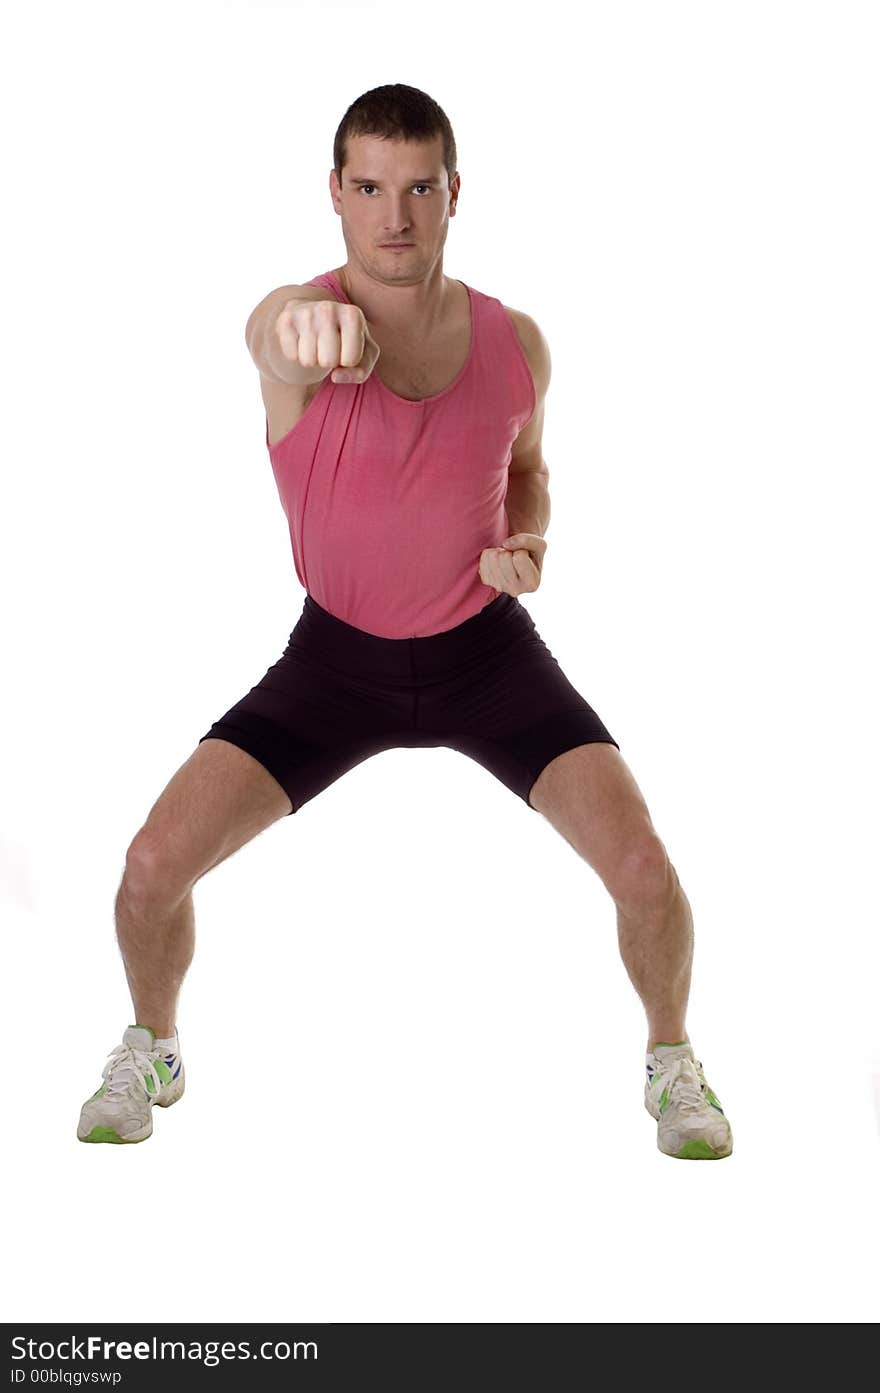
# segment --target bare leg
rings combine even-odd
[[[690,906],[634,778],[615,745],[598,742],[572,748],[549,763],[533,785],[529,800],[598,874],[616,903],[619,948],[628,974],[643,1003],[648,1023],[648,1049],[661,1042],[672,1043],[687,1039],[685,1019],[693,953],[693,925]]]
[[[171,1037],[175,1033],[179,992],[195,949],[195,923],[192,893],[188,891],[176,906],[169,907],[167,902],[160,899],[149,900],[149,891],[139,900],[129,901],[127,872],[120,885],[115,905],[116,929],[134,1009],[134,1022],[151,1027],[157,1038]]]
[[[132,998],[135,1023],[150,1026],[159,1039],[173,1034],[176,1026],[179,991],[195,950],[195,930],[192,888],[202,876],[291,809],[291,800],[270,773],[253,757],[228,742],[213,738],[203,741],[171,779],[129,847],[115,905],[117,937]]]
[[[669,878],[673,888],[672,893],[655,905],[642,901],[630,906],[617,902],[618,941],[624,965],[645,1009],[648,1023],[648,1049],[659,1043],[676,1043],[687,1039],[686,1020],[693,954],[693,924],[690,906],[673,865],[669,862]]]

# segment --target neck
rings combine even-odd
[[[451,282],[444,276],[441,262],[424,278],[414,282],[397,284],[380,280],[362,268],[348,262],[334,272],[347,298],[362,310],[366,319],[380,330],[384,328],[398,335],[429,333],[443,318],[448,308]]]

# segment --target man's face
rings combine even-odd
[[[457,173],[450,189],[443,159],[442,137],[417,142],[358,135],[347,141],[347,157],[340,186],[335,170],[331,171],[330,186],[335,210],[342,216],[343,234],[350,260],[376,279],[391,284],[411,284],[423,280],[441,258],[450,216],[454,215],[460,180]],[[409,244],[397,250],[390,249],[392,242]]]

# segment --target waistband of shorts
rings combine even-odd
[[[517,598],[502,591],[478,612],[451,629],[425,636],[410,638],[388,638],[356,628],[323,609],[310,594],[306,595],[301,617],[291,637],[308,649],[346,666],[353,663],[373,672],[424,674],[464,663],[472,656],[482,655],[534,627],[533,621]]]

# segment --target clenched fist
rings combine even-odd
[[[362,311],[358,306],[330,300],[305,300],[291,299],[284,305],[276,321],[275,330],[285,357],[291,362],[306,368],[324,367],[334,383],[361,383],[369,377],[379,357],[380,349],[372,336]]]
[[[536,534],[518,533],[509,537],[498,547],[485,548],[481,553],[479,565],[480,579],[486,584],[500,591],[515,596],[536,591],[540,583],[542,564],[547,545],[546,539]]]

